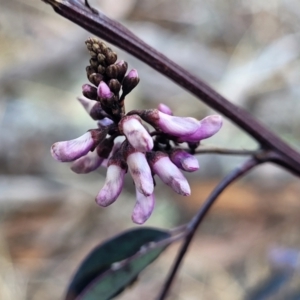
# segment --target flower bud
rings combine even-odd
[[[153,192],[151,195],[147,196],[141,193],[136,189],[136,202],[132,215],[132,221],[137,224],[142,224],[146,222],[151,215],[153,211],[155,203],[155,198]]]
[[[113,94],[107,84],[103,81],[101,81],[98,87],[97,92],[99,98],[102,99],[109,99],[113,97]]]
[[[144,152],[149,151],[153,148],[153,140],[145,128],[141,123],[141,122],[140,118],[136,115],[130,115],[132,116],[127,116],[122,119],[119,123],[119,127],[120,131],[124,133],[132,147],[136,149],[138,151]]]
[[[112,51],[108,51],[106,54],[106,61],[107,65],[111,65],[115,63],[117,59],[117,55],[116,53]]]
[[[106,127],[111,125],[115,122],[109,118],[105,117],[103,119],[99,120],[98,120],[97,124],[99,128]]]
[[[122,83],[122,87],[123,95],[124,96],[130,93],[138,84],[140,79],[139,79],[137,70],[133,69],[124,77],[124,79]]]
[[[189,196],[191,193],[190,187],[186,179],[178,168],[171,162],[169,158],[165,153],[161,152],[149,152],[145,155],[147,155],[147,159],[151,167],[155,174],[157,174],[164,183],[169,186],[177,193],[184,196]]]
[[[100,72],[97,73],[95,72],[89,75],[88,76],[88,80],[93,84],[98,87],[98,86],[103,79],[103,77],[100,73]]]
[[[108,117],[106,116],[108,116],[102,108],[100,102],[97,102],[93,100],[90,100],[84,97],[77,97],[78,100],[82,105],[90,116],[95,120],[101,120]]]
[[[78,174],[86,174],[91,172],[95,170],[101,165],[104,160],[104,158],[99,156],[97,153],[97,151],[93,151],[88,153],[84,156],[81,157],[73,162],[72,162],[71,166],[71,170],[74,172]]]
[[[93,100],[97,100],[97,88],[95,88],[95,87],[88,84],[84,84],[82,87],[82,92],[83,96],[84,96],[89,99]]]
[[[108,158],[110,154],[111,153],[114,146],[114,140],[111,138],[106,138],[102,143],[97,146],[96,151],[99,157]]]
[[[162,112],[157,109],[147,110],[141,111],[140,117],[147,122],[157,129],[163,131],[163,132],[173,136],[180,137],[184,135],[190,135],[194,133],[199,127],[199,123],[196,119],[189,117],[183,117],[171,116]]]
[[[183,150],[179,149],[174,149],[169,155],[170,158],[173,163],[179,168],[185,171],[189,172],[193,172],[199,169],[199,165],[198,161],[196,157],[190,154]]]
[[[172,116],[173,114],[171,109],[166,105],[162,103],[161,102],[158,106],[158,110],[163,113],[168,114],[166,115],[170,115]]]
[[[68,162],[73,161],[87,154],[89,151],[94,150],[97,145],[106,137],[107,131],[99,129],[95,129],[89,131],[83,135],[76,139],[68,141],[58,142],[52,145],[51,150],[52,157],[57,160],[63,162]]]
[[[123,155],[126,160],[127,165],[136,187],[139,192],[146,196],[150,196],[153,192],[154,188],[153,180],[150,168],[146,159],[145,154],[134,149],[129,143],[125,143],[126,147],[123,147],[122,152],[123,150]]]
[[[103,187],[98,194],[96,198],[96,201],[98,205],[105,207],[111,204],[117,199],[121,192],[123,187],[124,181],[124,176],[126,172],[126,168],[122,165],[121,161],[112,158],[109,162],[107,170],[106,179]]]
[[[210,137],[219,131],[222,125],[222,117],[218,115],[211,115],[199,121],[199,126],[197,130],[193,133],[191,134],[187,134],[183,136],[179,137],[178,142],[188,142],[193,143],[198,142],[203,139],[209,138]]]
[[[111,79],[108,84],[109,87],[112,92],[116,95],[118,94],[121,88],[121,86],[120,82],[116,79]]]

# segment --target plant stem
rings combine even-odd
[[[169,274],[165,282],[162,291],[156,300],[164,300],[169,292],[171,285],[174,280],[179,268],[181,263],[190,244],[199,226],[206,215],[220,194],[232,183],[237,179],[244,175],[249,171],[259,164],[263,162],[252,157],[252,158],[248,160],[240,167],[236,169],[226,176],[217,186],[213,191],[199,210],[193,219],[189,222],[188,227],[188,233],[180,249],[176,258]]]
[[[196,154],[213,154],[230,155],[253,156],[257,155],[258,154],[264,150],[259,149],[255,150],[247,150],[231,149],[215,147],[202,147],[202,146],[196,150],[195,153]]]

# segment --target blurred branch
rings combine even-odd
[[[220,194],[233,182],[247,173],[252,169],[258,165],[264,162],[267,157],[267,155],[264,159],[260,160],[253,157],[245,162],[242,166],[236,169],[226,176],[218,185],[213,191],[199,210],[198,212],[188,225],[187,229],[188,233],[179,251],[172,268],[164,284],[162,291],[157,299],[162,300],[166,299],[168,293],[176,275],[180,265],[189,246],[199,226]]]
[[[78,0],[41,0],[50,4],[57,13],[77,24],[99,37],[121,48],[147,64],[156,70],[172,80],[177,84],[186,89],[195,95],[208,105],[223,114],[247,132],[261,144],[262,148],[271,149],[277,152],[278,158],[276,162],[300,176],[300,154],[289,146],[276,135],[262,125],[247,112],[239,107],[230,102],[202,81],[192,75],[162,54],[157,51],[145,43],[126,28],[119,23],[110,19],[100,12],[95,12],[88,7],[82,2]]]
[[[222,148],[211,146],[212,147],[206,146],[202,147],[201,145],[200,148],[195,151],[195,154],[212,154],[231,155],[250,156],[254,156],[258,155],[264,151],[260,149],[254,150],[244,150],[232,149]],[[189,149],[186,149],[186,151],[189,151]]]

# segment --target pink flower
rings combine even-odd
[[[90,151],[94,149],[105,137],[107,132],[101,129],[95,129],[88,132],[76,139],[68,141],[58,142],[52,145],[51,150],[51,154],[53,158],[59,161],[64,162],[68,162],[73,161],[85,155]]]
[[[141,193],[136,189],[136,202],[132,215],[132,221],[137,224],[142,224],[146,222],[151,215],[153,211],[155,203],[155,198],[153,192],[151,195],[147,196]]]
[[[179,149],[175,149],[169,155],[172,162],[179,168],[185,171],[189,172],[193,172],[199,169],[199,164],[197,158],[193,155],[190,154],[183,150]]]
[[[136,151],[129,143],[124,151],[124,154],[129,171],[134,182],[137,190],[145,196],[149,196],[153,193],[154,187],[151,171],[144,153]]]
[[[158,109],[159,111],[168,115],[173,115],[172,110],[166,105],[162,103],[161,102],[158,106]]]
[[[169,186],[177,193],[184,196],[189,196],[191,193],[190,187],[186,179],[178,168],[174,165],[166,154],[162,152],[147,152],[147,158],[151,167],[155,174],[157,174],[164,183]]]
[[[81,96],[77,98],[78,100],[82,105],[88,114],[95,120],[101,120],[106,119],[110,120],[111,124],[112,123],[114,122],[108,118],[108,116],[102,108],[100,102],[95,101]]]
[[[89,99],[96,100],[97,98],[97,88],[89,84],[84,84],[82,87],[82,94]]]
[[[108,99],[112,98],[114,94],[111,91],[107,84],[103,81],[101,81],[97,89],[97,93],[99,98],[102,99]]]
[[[184,135],[190,135],[197,131],[199,127],[199,122],[195,118],[187,117],[183,117],[171,116],[162,112],[157,109],[148,110],[141,112],[140,117],[159,130],[163,131],[165,133],[173,136],[180,137]]]
[[[84,156],[83,156],[76,160],[71,164],[71,170],[76,173],[79,174],[86,174],[91,172],[95,170],[103,163],[104,159],[98,155],[97,151],[92,151],[94,152],[90,152]]]
[[[119,129],[120,127],[121,132],[123,132],[132,146],[134,148],[138,151],[144,152],[149,151],[153,148],[153,140],[145,128],[141,123],[141,121],[139,117],[135,115],[131,115],[131,116],[124,117],[119,124]]]
[[[211,115],[199,121],[199,126],[197,130],[194,133],[190,134],[183,135],[179,137],[178,142],[199,142],[200,140],[208,138],[215,134],[219,131],[222,126],[222,117],[218,115]]]
[[[120,165],[114,161],[108,163],[106,178],[103,188],[101,189],[96,198],[96,201],[98,205],[106,207],[107,206],[111,204],[117,199],[121,192],[123,187],[124,181],[124,176],[127,170]]]

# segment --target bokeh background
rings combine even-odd
[[[81,85],[86,82],[85,67],[88,63],[88,54],[84,42],[90,34],[54,13],[51,7],[38,0],[0,0],[0,253],[0,299],[11,300],[61,299],[70,278],[84,256],[98,243],[128,228],[134,227],[130,217],[134,202],[133,187],[129,175],[122,195],[115,204],[105,209],[99,208],[93,200],[105,180],[105,169],[86,175],[74,175],[67,164],[60,164],[52,159],[49,149],[54,142],[74,138],[96,126],[75,100],[81,92]],[[144,0],[90,0],[91,4],[125,25],[141,38],[194,74],[200,77],[233,102],[245,108],[294,147],[300,150],[300,2],[296,0],[243,1],[167,0],[148,1]],[[299,281],[300,215],[300,188],[299,179],[273,165],[266,165],[256,170],[226,191],[203,223],[186,257],[169,299],[207,300],[240,299],[300,299]],[[192,197],[180,198],[168,188],[159,183],[156,189],[157,202],[155,211],[146,225],[167,228],[171,228],[187,222],[223,176],[242,162],[246,158],[211,155],[200,155],[199,159],[201,168],[196,174],[188,175],[192,188]],[[176,115],[195,117],[199,119],[214,112],[175,84],[116,47],[111,47],[133,68],[138,69],[141,79],[139,86],[126,99],[126,108],[151,108],[162,102],[170,106]],[[179,245],[173,245],[142,274],[138,283],[123,293],[118,299],[154,299],[176,254]],[[219,134],[202,144],[239,149],[255,149],[257,143],[227,120]]]

